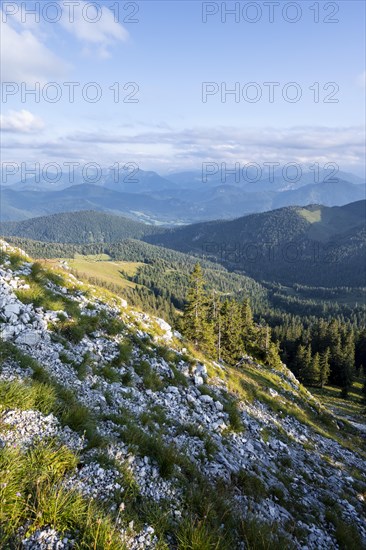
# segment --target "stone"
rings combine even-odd
[[[4,340],[8,340],[12,338],[16,332],[16,328],[13,326],[8,326],[10,325],[4,326],[3,327],[0,323],[0,335]]]
[[[168,386],[167,388],[167,392],[170,393],[179,394],[180,392],[179,393],[179,388],[175,386]]]
[[[196,366],[195,373],[196,374],[200,376],[207,376],[207,369],[205,365],[203,364],[199,364]]]
[[[6,317],[9,318],[13,316],[13,315],[17,316],[20,314],[21,308],[19,304],[15,303],[11,304],[9,304],[5,306],[4,311]]]
[[[204,383],[204,381],[202,377],[197,375],[195,375],[194,378],[194,384],[197,386],[203,385]]]
[[[200,401],[204,402],[205,403],[211,403],[213,400],[213,398],[209,395],[204,394],[200,396]]]
[[[16,339],[16,343],[19,344],[24,344],[30,346],[34,346],[38,344],[41,340],[41,333],[30,330],[26,330],[19,334],[19,335]]]

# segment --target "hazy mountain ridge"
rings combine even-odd
[[[127,216],[149,222],[173,225],[212,219],[229,219],[249,213],[259,212],[294,204],[304,205],[315,202],[329,206],[341,205],[365,198],[365,185],[360,178],[351,174],[339,172],[333,180],[329,179],[329,174],[323,170],[316,176],[319,183],[315,183],[315,173],[305,172],[301,178],[295,181],[286,180],[281,173],[275,172],[272,179],[266,178],[253,182],[237,179],[231,175],[222,179],[221,175],[209,176],[205,179],[200,171],[173,174],[163,177],[155,172],[149,172],[139,169],[133,172],[121,170],[105,171],[93,178],[86,179],[79,171],[71,177],[63,174],[59,181],[51,182],[45,178],[33,179],[2,186],[1,201],[1,216],[3,221],[17,220],[59,212],[94,209]]]

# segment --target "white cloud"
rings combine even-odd
[[[354,171],[361,173],[365,164],[364,127],[335,127],[257,128],[220,127],[213,128],[203,127],[178,130],[158,130],[153,126],[145,132],[135,132],[133,128],[120,129],[108,132],[98,128],[91,132],[76,131],[58,136],[54,134],[49,139],[44,133],[39,141],[33,136],[22,136],[22,140],[3,140],[3,149],[23,160],[29,157],[33,160],[46,159],[51,162],[56,159],[71,160],[75,159],[88,162],[96,161],[103,165],[112,165],[116,162],[136,162],[144,169],[162,170],[199,169],[203,162],[226,162],[234,166],[237,161],[242,165],[249,163],[279,162],[282,166],[287,163],[298,162],[306,172],[317,161],[321,167],[330,162],[335,162],[341,171]]]
[[[123,42],[127,40],[129,35],[126,29],[114,19],[112,11],[105,6],[98,5],[98,9],[88,2],[80,1],[73,11],[63,10],[63,15],[60,23],[66,30],[72,34],[79,40],[84,43],[83,54],[93,54],[93,49],[89,46],[93,46],[97,48],[97,52],[100,58],[104,58],[109,57],[109,47],[118,42]]]
[[[67,64],[42,43],[33,30],[25,26],[21,27],[15,18],[8,17],[5,23],[1,13],[0,25],[1,37],[0,59],[2,68],[2,80],[5,82],[21,82],[32,83],[39,82],[43,84],[53,78],[56,78],[65,74],[67,70]]]
[[[44,128],[44,124],[42,120],[34,115],[30,112],[26,110],[22,110],[20,111],[11,111],[6,115],[0,115],[0,127],[2,131],[18,133],[32,133],[40,131]]]

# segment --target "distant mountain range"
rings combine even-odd
[[[319,286],[365,286],[366,276],[365,267],[366,237],[366,200],[339,207],[327,207],[318,205],[286,207],[262,213],[249,215],[230,221],[221,220],[201,223],[173,229],[158,227],[140,223],[130,219],[101,212],[85,211],[59,214],[16,222],[4,222],[0,224],[0,235],[32,239],[37,241],[81,244],[100,243],[118,243],[127,239],[137,239],[220,263],[230,270],[243,273],[257,280],[290,284],[297,283]]]
[[[181,225],[213,219],[232,219],[247,214],[260,212],[294,204],[302,206],[311,203],[318,203],[327,206],[339,206],[365,198],[365,184],[363,180],[351,174],[340,172],[335,175],[336,181],[331,180],[329,172],[321,171],[318,175],[319,183],[314,183],[314,174],[310,172],[304,173],[298,181],[289,182],[285,180],[281,171],[275,172],[272,180],[267,177],[255,182],[236,180],[234,175],[229,175],[224,183],[220,173],[208,177],[204,182],[201,171],[181,172],[163,177],[156,173],[141,170],[131,171],[122,169],[118,171],[106,170],[99,174],[94,183],[89,183],[94,174],[88,174],[88,181],[81,172],[75,172],[73,179],[68,174],[64,174],[52,183],[49,174],[47,180],[42,178],[38,181],[33,177],[21,182],[13,182],[2,186],[0,198],[0,215],[2,221],[14,221],[61,212],[92,210],[107,212],[158,225]]]

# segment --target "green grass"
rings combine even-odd
[[[22,368],[31,368],[33,372],[31,380],[25,384],[17,382],[10,383],[11,392],[8,397],[5,393],[9,383],[5,382],[3,387],[4,399],[8,407],[31,408],[41,408],[46,413],[52,412],[60,421],[63,425],[67,425],[80,434],[86,436],[89,447],[99,447],[105,444],[104,439],[98,434],[96,417],[88,408],[80,403],[73,391],[64,387],[52,378],[42,366],[34,360],[22,353],[12,344],[0,340],[0,359],[12,359],[18,362]]]
[[[27,536],[37,529],[50,526],[62,535],[65,531],[77,539],[76,548],[86,548],[117,550],[125,548],[118,536],[113,519],[102,511],[95,502],[89,502],[74,490],[65,489],[61,484],[65,475],[75,469],[78,459],[70,450],[54,441],[50,441],[24,452],[18,449],[6,448],[0,451],[0,535],[2,543],[11,547],[19,528],[27,524]]]
[[[296,547],[292,541],[285,535],[281,534],[279,531],[279,526],[274,522],[271,524],[261,522],[254,517],[249,517],[240,521],[238,526],[239,532],[241,536],[241,540],[245,542],[245,548],[248,550],[295,550]]]
[[[150,389],[153,391],[157,391],[161,390],[164,386],[164,382],[160,378],[157,373],[153,370],[151,366],[147,361],[142,360],[134,364],[134,370],[143,380],[144,385],[146,389]]]
[[[1,364],[7,360],[14,360],[21,368],[25,369],[32,369],[38,367],[38,363],[34,359],[28,355],[24,354],[14,345],[9,342],[6,342],[0,338],[0,371],[1,369]]]
[[[175,470],[175,466],[178,462],[178,454],[173,445],[169,445],[164,442],[161,436],[157,435],[152,436],[146,433],[140,428],[131,424],[125,431],[123,435],[124,438],[127,443],[137,446],[142,456],[148,456],[157,463],[160,473],[163,478],[168,478],[172,476]]]
[[[36,307],[42,307],[47,310],[57,311],[64,309],[64,300],[50,291],[44,288],[38,283],[34,281],[28,281],[27,284],[31,287],[28,289],[17,289],[15,292],[16,295],[21,302],[25,304],[32,304]]]
[[[118,354],[116,358],[112,360],[112,365],[116,367],[122,366],[123,365],[129,362],[131,358],[133,347],[131,340],[130,340],[126,338],[119,344]]]
[[[244,429],[239,408],[236,399],[232,398],[231,396],[227,395],[224,404],[223,402],[224,410],[228,415],[229,419],[230,425],[233,431],[238,432],[242,432]]]
[[[110,365],[105,365],[101,370],[101,375],[110,383],[115,383],[120,381],[121,379],[121,375]]]
[[[212,532],[212,528],[204,521],[199,521],[189,518],[187,518],[180,526],[177,534],[178,550],[221,550],[224,546],[223,536]]]
[[[252,498],[257,501],[264,499],[267,495],[266,487],[260,478],[256,475],[246,470],[241,469],[238,474],[234,476],[235,484],[243,493],[245,495]]]
[[[0,410],[16,409],[27,410],[35,409],[47,415],[55,410],[57,398],[56,390],[50,385],[34,381],[23,382],[14,380],[16,381],[0,381]]]
[[[70,267],[77,272],[78,275],[81,279],[85,273],[89,279],[94,277],[101,280],[106,283],[111,283],[116,285],[121,288],[136,288],[138,285],[128,280],[126,276],[133,277],[136,273],[138,268],[145,264],[137,262],[112,261],[106,257],[100,260],[99,261],[100,256],[86,256],[76,255],[74,259],[68,259],[67,261]]]
[[[174,351],[175,350],[170,349],[165,346],[157,346],[156,349],[158,355],[163,358],[166,362],[170,364],[173,363],[173,365],[177,364],[181,359],[181,356]]]
[[[335,386],[326,386],[322,389],[318,388],[310,388],[310,390],[324,406],[330,409],[339,417],[346,416],[352,417],[356,421],[364,421],[364,413],[366,406],[363,401],[362,386],[362,380],[358,379],[353,384],[347,399],[342,398],[340,388]]]
[[[153,405],[149,410],[142,412],[140,416],[140,420],[143,426],[146,426],[152,429],[156,426],[153,425],[156,424],[160,427],[164,425],[168,425],[171,423],[168,418],[163,407],[160,405]]]
[[[169,379],[169,381],[170,385],[174,385],[179,386],[188,387],[188,382],[186,377],[183,373],[178,370],[178,368],[171,364],[170,367],[173,373],[174,377],[173,379]]]
[[[10,261],[10,268],[13,270],[19,269],[22,265],[24,262],[29,261],[29,257],[23,253],[23,255],[20,251],[16,252],[7,253],[5,250],[0,250],[0,264],[4,263],[5,259]]]
[[[187,434],[191,438],[195,437],[199,439],[203,442],[205,451],[205,455],[202,457],[203,459],[207,458],[209,460],[213,459],[214,456],[218,449],[217,445],[214,441],[212,437],[199,425],[193,423],[189,423],[183,424],[180,423],[175,426],[175,431],[177,435],[182,434]]]
[[[335,536],[340,550],[360,550],[363,546],[361,538],[355,525],[347,522],[342,519],[340,506],[336,504],[332,508],[328,508],[326,512],[326,520],[334,526],[335,530]]]

